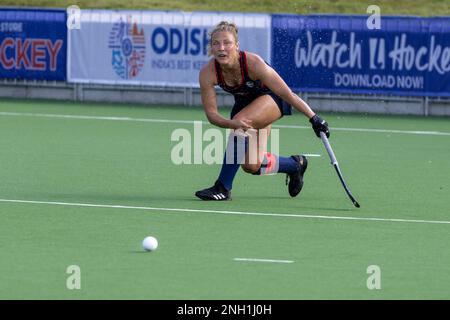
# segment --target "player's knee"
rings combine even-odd
[[[252,174],[259,172],[260,166],[261,168],[261,163],[258,163],[254,164],[242,164],[241,166],[243,170],[247,173]]]

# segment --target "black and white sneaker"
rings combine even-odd
[[[206,201],[210,200],[217,201],[231,200],[231,191],[228,191],[223,185],[220,181],[216,181],[214,185],[212,187],[198,191],[194,194],[201,199]]]
[[[308,163],[306,157],[302,155],[292,155],[294,156],[290,156],[297,162],[298,162],[298,169],[295,173],[289,174],[287,174],[286,179],[286,185],[288,185],[288,186],[289,193],[291,197],[295,197],[299,194],[302,189],[303,185],[303,176],[307,168]],[[288,180],[289,180],[289,184],[288,184]]]

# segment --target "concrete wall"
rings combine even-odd
[[[199,89],[187,88],[180,88],[137,86],[119,86],[84,84],[71,84],[58,82],[18,81],[4,81],[0,85],[0,97],[28,99],[46,99],[124,103],[147,104],[172,104],[192,106],[201,104],[201,99]],[[391,114],[427,115],[440,116],[450,116],[450,99],[438,99],[415,97],[401,97],[395,96],[334,94],[318,93],[300,93],[301,97],[311,105],[317,111],[349,112]],[[220,90],[217,96],[219,105],[233,105],[232,96]]]

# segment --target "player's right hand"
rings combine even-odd
[[[328,139],[330,135],[330,134],[328,126],[328,123],[317,115],[315,115],[309,120],[312,125],[312,127],[317,137],[320,137],[320,132],[324,132]]]
[[[245,132],[246,131],[253,128],[251,124],[252,120],[246,119],[234,119],[232,120],[231,121],[231,128],[236,130],[241,129]]]

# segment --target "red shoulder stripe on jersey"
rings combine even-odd
[[[249,76],[248,75],[248,70],[247,59],[245,51],[242,51],[240,52],[241,56],[241,67],[243,79],[242,78],[242,83],[245,83],[245,80],[250,80]]]

